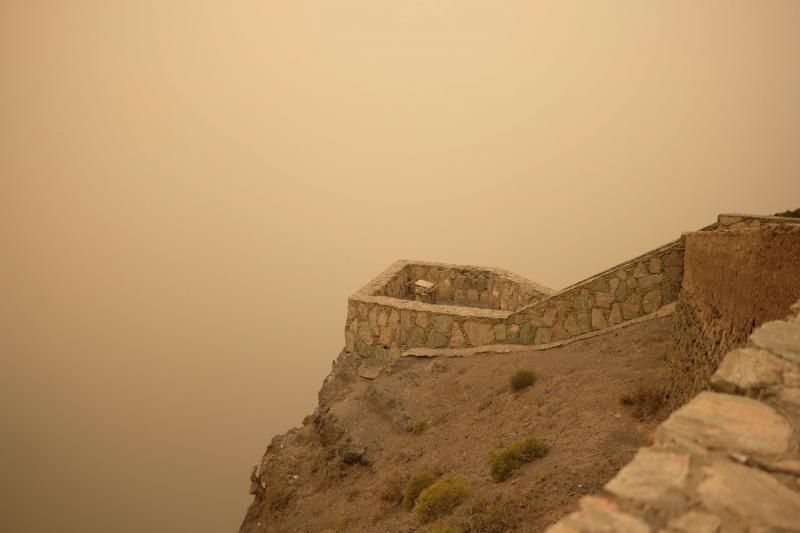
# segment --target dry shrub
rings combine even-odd
[[[403,495],[402,499],[403,505],[406,510],[411,510],[414,506],[420,493],[435,482],[437,478],[435,474],[427,470],[415,472],[406,483],[403,490]]]
[[[426,420],[420,420],[415,420],[410,424],[409,429],[410,432],[416,435],[423,433],[427,428],[428,424]]]
[[[513,442],[506,446],[492,450],[489,455],[489,460],[492,478],[496,481],[500,482],[509,478],[514,471],[525,463],[530,462],[547,454],[548,450],[547,446],[536,439],[531,437],[525,437]]]
[[[641,385],[632,391],[623,395],[620,399],[621,403],[631,408],[631,412],[634,417],[641,420],[655,415],[665,406],[666,393],[665,389],[661,386],[650,384],[645,385]]]
[[[535,373],[531,370],[521,369],[516,372],[511,376],[510,381],[512,390],[517,391],[523,390],[534,384],[536,377]]]
[[[470,510],[466,519],[461,526],[464,533],[504,533],[513,529],[519,521],[519,511],[512,501],[508,498],[497,494],[493,499],[483,498],[476,501],[470,506]]]
[[[399,476],[394,476],[384,480],[379,493],[381,500],[391,505],[399,505],[403,500],[404,495],[403,492],[403,479]]]
[[[454,526],[437,526],[427,530],[427,533],[464,533],[464,530],[458,527]]]
[[[416,501],[415,509],[419,523],[425,523],[448,514],[462,503],[471,490],[471,484],[462,476],[441,478],[421,492]]]

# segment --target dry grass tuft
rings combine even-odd
[[[666,392],[664,388],[657,385],[649,384],[647,385],[641,385],[632,391],[623,395],[619,400],[622,404],[631,408],[631,412],[634,417],[641,420],[651,417],[659,413],[665,404],[666,396]]]
[[[403,505],[406,510],[411,510],[415,505],[418,497],[422,492],[436,481],[437,477],[435,474],[427,470],[414,473],[404,486],[402,498]]]
[[[404,483],[402,478],[399,475],[385,479],[383,482],[379,493],[381,500],[393,506],[402,503],[404,498],[403,487]]]
[[[422,433],[426,430],[428,426],[428,421],[420,419],[419,420],[415,420],[410,424],[409,429],[410,432],[416,435],[418,435]]]
[[[533,385],[536,379],[536,375],[532,370],[520,369],[511,376],[510,381],[512,390],[517,391],[517,392],[525,389]]]
[[[416,501],[415,509],[419,523],[425,523],[448,514],[462,503],[471,490],[471,484],[462,476],[441,478],[421,492]]]
[[[506,446],[492,450],[489,455],[489,460],[492,478],[498,482],[508,479],[515,470],[524,464],[530,462],[547,454],[548,450],[547,446],[536,439],[531,437],[526,437],[513,442]]]
[[[462,530],[466,533],[504,533],[512,530],[519,521],[519,510],[509,498],[497,494],[494,499],[483,498],[472,503],[467,519],[462,523]]]

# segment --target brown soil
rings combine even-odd
[[[359,356],[342,354],[320,393],[320,407],[304,426],[272,440],[258,474],[267,487],[260,488],[242,526],[242,532],[268,531],[295,532],[344,531],[427,531],[436,526],[452,526],[464,531],[540,531],[576,507],[578,497],[598,491],[647,440],[651,429],[666,415],[663,411],[635,413],[620,400],[645,386],[661,383],[665,375],[664,357],[670,343],[671,318],[662,318],[551,350],[440,359],[401,358],[389,374],[370,382],[355,376]],[[414,514],[395,502],[399,487],[411,474],[422,469],[465,476],[473,486],[470,498],[445,518],[420,527]],[[500,484],[491,479],[488,462],[489,451],[524,436],[533,436],[549,446],[549,454],[522,467]],[[533,369],[538,377],[532,387],[513,393],[509,379],[519,369]],[[502,501],[503,511],[492,517],[473,515],[481,500]],[[408,429],[422,419],[428,424],[418,435]]]

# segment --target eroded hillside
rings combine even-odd
[[[300,427],[274,438],[253,474],[254,500],[240,529],[244,533],[264,531],[307,532],[332,531],[427,531],[450,527],[460,531],[540,531],[576,507],[578,497],[598,491],[647,441],[649,432],[666,413],[622,405],[620,397],[664,380],[665,372],[664,356],[670,346],[671,317],[647,321],[617,331],[548,350],[451,358],[402,358],[375,381],[357,377],[360,356],[342,352],[320,391],[320,407]],[[446,479],[462,475],[471,487],[462,502],[441,518],[422,524],[417,514],[401,505],[402,490],[410,477],[424,470]],[[496,482],[490,475],[488,456],[491,450],[530,435],[547,445],[550,453],[518,468],[506,481]],[[509,379],[518,369],[530,369],[536,373],[535,384],[515,393]]]

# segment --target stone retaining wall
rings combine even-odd
[[[547,533],[610,532],[638,533],[800,531],[800,351],[800,305],[799,301],[793,308],[794,314],[785,320],[768,322],[750,334],[748,346],[728,353],[711,379],[712,391],[702,392],[674,413],[655,430],[653,445],[643,448],[597,495],[581,498],[578,509],[549,528]]]
[[[683,243],[680,239],[633,259],[530,305],[510,315],[506,320],[509,330],[509,343],[532,344],[542,344],[566,339],[592,331],[599,330],[652,313],[677,299],[683,274]]]
[[[781,317],[789,306],[800,297],[800,226],[794,225],[775,226],[760,224],[756,228],[737,231],[701,232],[687,234],[685,238],[685,274],[674,318],[673,345],[668,355],[670,378],[670,404],[677,407],[706,387],[723,354],[745,342],[754,328],[767,321]]]
[[[346,349],[368,358],[373,365],[380,366],[387,355],[393,357],[413,348],[457,348],[496,344],[538,345],[564,340],[642,317],[676,302],[683,278],[684,237],[674,241],[557,292],[502,269],[426,262],[398,261],[350,298],[345,329]],[[720,214],[716,223],[704,227],[700,231],[721,233],[742,229],[800,224],[798,218],[727,214]],[[437,283],[435,297],[439,305],[413,301],[407,286],[418,278]]]
[[[345,333],[346,349],[368,358],[367,363],[380,366],[386,357],[396,357],[405,350],[422,346],[432,348],[476,346],[506,341],[504,321],[520,303],[540,299],[552,294],[552,290],[502,269],[423,262],[398,261],[360,290],[349,298]],[[463,305],[447,305],[424,303],[407,299],[407,283],[416,279],[424,279],[438,283],[439,300],[467,298]],[[481,304],[482,297],[484,303],[498,306],[502,309],[472,307]]]

